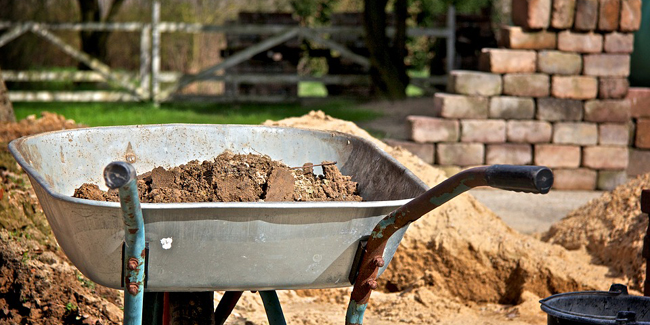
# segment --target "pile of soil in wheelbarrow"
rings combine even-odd
[[[7,150],[7,142],[16,137],[49,131],[82,127],[74,122],[56,114],[44,113],[42,118],[29,117],[17,123],[0,123],[0,185],[0,324],[122,324],[121,292],[100,286],[87,279],[70,263],[58,246],[26,175],[21,170]]]
[[[642,214],[640,207],[640,196],[643,189],[650,189],[650,174],[644,174],[619,186],[610,192],[606,192],[600,197],[591,201],[570,213],[563,219],[551,227],[542,237],[544,241],[561,245],[570,250],[586,250],[592,257],[594,263],[609,266],[612,273],[625,277],[627,285],[633,289],[642,291],[646,267],[642,255],[643,239],[648,226],[648,217]]]
[[[325,161],[317,165],[307,163],[299,167],[290,167],[265,155],[251,154],[236,154],[225,151],[212,161],[194,161],[169,169],[158,167],[139,176],[137,183],[141,202],[153,203],[208,202],[309,201],[362,201],[362,197],[358,195],[358,183],[352,181],[350,176],[342,175],[335,162]],[[120,201],[116,190],[102,191],[96,184],[85,184],[75,190],[74,197],[104,201]],[[322,169],[322,175],[315,174],[315,169]]]

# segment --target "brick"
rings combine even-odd
[[[391,146],[396,147],[400,147],[412,153],[421,159],[425,162],[429,164],[434,164],[435,160],[435,145],[430,143],[419,143],[408,141],[393,139],[383,139],[383,142]]]
[[[639,30],[641,21],[642,0],[621,0],[621,13],[619,30],[626,32],[631,32]]]
[[[485,147],[483,144],[475,143],[441,143],[437,145],[437,150],[436,161],[441,165],[475,166],[484,164]]]
[[[644,174],[650,172],[650,150],[642,150],[631,148],[629,151],[629,161],[627,169],[627,174],[632,177]]]
[[[548,27],[550,23],[551,5],[551,0],[512,0],[512,20],[515,25],[530,29],[543,29]]]
[[[525,97],[545,97],[550,95],[550,79],[548,75],[544,74],[507,74],[503,76],[503,93],[507,95]]]
[[[558,48],[560,51],[584,53],[598,53],[602,52],[603,44],[603,38],[601,34],[591,32],[587,33],[578,33],[567,30],[558,33]]]
[[[627,168],[629,156],[627,147],[603,146],[591,146],[583,148],[582,165],[589,168],[607,170],[623,170]]]
[[[575,53],[556,51],[540,51],[537,58],[538,70],[540,72],[549,74],[568,75],[579,75],[582,70],[582,56]]]
[[[532,147],[528,144],[493,144],[487,145],[486,152],[486,164],[500,164],[523,165],[528,165],[532,163]]]
[[[630,126],[626,123],[604,123],[598,125],[599,131],[599,138],[598,143],[599,145],[624,146],[628,146],[630,138]]]
[[[625,77],[629,76],[630,70],[630,55],[624,54],[591,54],[583,56],[583,74],[588,76],[611,77]]]
[[[614,32],[612,33],[608,33],[604,35],[604,51],[608,53],[623,53],[627,54],[632,52],[634,48],[634,33],[622,33]]]
[[[618,99],[625,98],[627,95],[629,87],[629,82],[627,78],[599,78],[599,83],[598,98],[605,99]]]
[[[555,49],[557,45],[557,34],[555,33],[544,30],[538,31],[524,31],[521,27],[515,26],[502,26],[501,31],[500,46],[511,49],[529,49],[533,50],[548,49]],[[573,0],[564,0],[568,2]]]
[[[608,191],[614,190],[619,185],[626,183],[628,178],[625,170],[602,170],[598,172],[597,188],[600,190]]]
[[[552,7],[551,23],[551,27],[558,29],[570,29],[573,25],[575,13],[576,0],[553,0]]]
[[[579,100],[565,99],[547,97],[537,99],[537,111],[536,118],[540,120],[549,121],[578,121],[582,120],[583,114],[583,102]]]
[[[635,136],[635,147],[643,149],[650,149],[650,119],[644,118],[639,118],[636,123]]]
[[[586,145],[593,145],[597,144],[598,138],[598,129],[596,123],[572,122],[559,122],[554,124],[553,141],[555,144]]]
[[[583,56],[584,67],[583,68],[583,74],[589,76],[612,77],[627,77],[630,73],[630,55],[626,54],[591,54]]]
[[[613,31],[618,29],[619,25],[620,13],[620,9],[621,5],[620,0],[599,0],[599,9],[598,30],[603,31]]]
[[[489,73],[470,71],[455,70],[450,73],[448,87],[448,92],[467,95],[494,96],[500,95],[502,91],[502,80],[501,75]]]
[[[650,88],[638,87],[630,87],[628,91],[626,98],[630,99],[631,107],[631,113],[632,117],[636,118],[641,117],[650,117]]]
[[[598,20],[598,8],[599,0],[576,0],[576,14],[574,22],[574,28],[579,31],[592,31],[596,29]]]
[[[434,97],[434,110],[439,110],[442,117],[449,118],[487,118],[488,112],[489,99],[487,97],[475,96],[453,95],[455,94],[436,93]]]
[[[590,191],[596,189],[597,176],[597,172],[593,170],[585,168],[578,168],[574,169],[553,169],[554,177],[553,189],[558,190],[585,190]]]
[[[501,96],[491,97],[489,105],[489,118],[506,119],[533,119],[535,112],[535,103],[532,98]]]
[[[410,136],[412,140],[419,143],[434,142],[449,142],[458,141],[460,133],[460,128],[458,120],[452,120],[422,116],[408,116],[407,118]]]
[[[580,146],[545,144],[539,144],[534,146],[534,165],[545,166],[551,168],[576,168],[580,166],[581,152]]]
[[[584,120],[591,122],[617,122],[624,123],[630,121],[630,102],[625,99],[621,100],[590,100],[585,102],[584,111]]]
[[[461,142],[495,143],[504,143],[506,139],[506,122],[503,120],[461,120]]]
[[[549,143],[552,135],[552,127],[550,123],[542,121],[522,121],[512,120],[507,122],[507,138],[508,142],[521,143]]]
[[[537,56],[535,51],[529,50],[516,50],[502,49],[484,48],[482,50],[479,65],[480,70],[489,72],[502,74],[507,73],[532,73],[536,71],[536,60]]]
[[[593,99],[597,97],[598,87],[598,81],[596,77],[580,76],[552,76],[552,96],[559,98],[572,99]]]

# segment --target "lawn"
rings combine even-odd
[[[33,114],[39,115],[43,111],[53,112],[87,125],[95,126],[146,124],[173,123],[241,124],[259,124],[269,119],[276,120],[294,116],[301,116],[312,110],[322,110],[327,114],[337,118],[353,121],[362,121],[379,117],[378,113],[358,108],[353,102],[345,101],[331,101],[320,104],[305,106],[298,104],[188,104],[176,103],[164,104],[157,108],[152,103],[24,103],[18,102],[14,103],[14,109],[17,119],[22,119]]]

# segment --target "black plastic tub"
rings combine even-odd
[[[562,293],[551,296],[540,301],[542,310],[547,313],[548,325],[602,324],[607,325],[640,325],[645,324],[650,325],[650,297],[636,296],[629,295],[626,285],[614,284],[609,291],[593,291]]]

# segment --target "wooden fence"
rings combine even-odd
[[[153,1],[151,23],[130,22],[126,23],[72,23],[0,22],[0,47],[28,32],[36,34],[59,48],[76,60],[89,66],[93,71],[54,72],[50,71],[23,71],[1,70],[4,81],[27,82],[68,81],[77,82],[105,82],[112,86],[110,91],[9,91],[9,100],[14,101],[61,101],[66,102],[81,101],[85,102],[142,101],[165,102],[180,98],[179,92],[189,85],[199,81],[212,81],[255,84],[262,83],[296,84],[305,80],[337,85],[370,84],[369,75],[326,75],[319,77],[303,76],[295,74],[228,74],[226,70],[252,58],[256,55],[297,37],[311,41],[338,52],[342,56],[367,69],[370,65],[369,59],[353,52],[343,45],[326,37],[340,32],[349,35],[364,35],[361,27],[309,27],[278,25],[210,25],[160,21],[160,3]],[[230,35],[260,34],[269,36],[260,42],[250,46],[195,74],[188,74],[161,70],[161,33],[222,33]],[[57,30],[78,31],[116,31],[140,33],[140,72],[116,72],[106,64],[94,58],[62,40],[52,32]],[[410,37],[428,37],[445,38],[447,46],[447,72],[452,70],[455,53],[455,8],[449,7],[445,28],[409,28],[406,33]],[[292,100],[284,96],[253,96],[247,95],[231,96],[225,94],[216,96],[194,96],[197,100],[222,101],[246,101],[269,102]],[[423,78],[412,78],[412,84],[422,87],[446,84],[446,76]],[[388,35],[394,34],[394,29],[389,27],[387,31]]]

